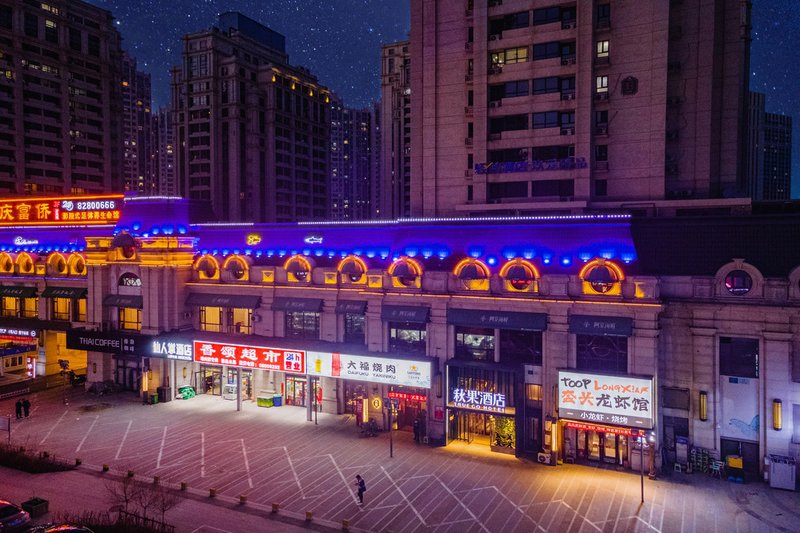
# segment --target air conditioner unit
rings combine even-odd
[[[259,314],[255,314],[255,312],[252,316],[252,321],[255,322],[261,322],[263,319],[261,315]]]
[[[561,93],[561,100],[574,100],[575,98],[575,93],[573,92],[563,92],[565,93]]]
[[[498,66],[494,66],[489,69],[489,74],[492,75],[498,74],[502,73],[503,69],[502,67]]]
[[[490,34],[488,38],[489,41],[501,40],[502,38],[502,34]]]
[[[473,144],[473,138],[471,137],[467,137],[464,139],[465,145],[467,145],[468,146]]]
[[[496,100],[498,101],[490,101],[488,105],[491,108],[501,107],[502,105],[502,101]]]
[[[576,26],[576,22],[575,20],[571,20],[569,21],[562,21],[562,29],[574,29]]]
[[[465,75],[465,81],[468,82],[472,82],[473,80],[473,74],[469,73]]]
[[[595,93],[594,98],[597,101],[601,101],[608,100],[609,96],[608,92],[598,92],[600,93]]]
[[[598,135],[607,135],[608,133],[608,127],[606,126],[597,126],[595,129],[595,133]]]
[[[539,452],[537,455],[537,462],[541,464],[550,464],[551,462],[551,454],[549,453],[543,452]]]
[[[471,42],[466,42],[465,45],[465,50],[471,51],[473,47],[473,43]]]
[[[576,59],[575,55],[570,57],[562,57],[561,62],[562,65],[571,65],[576,63]]]
[[[188,311],[183,313],[183,318],[187,320],[191,319],[192,317],[192,312],[190,311]]]
[[[563,135],[574,135],[575,132],[574,128],[570,127],[566,128],[561,128],[560,134]]]

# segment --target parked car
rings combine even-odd
[[[26,530],[31,519],[30,515],[20,507],[10,502],[4,500],[0,500],[0,530],[4,533],[14,531],[21,531]]]

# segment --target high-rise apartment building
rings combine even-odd
[[[138,70],[136,60],[125,51],[122,56],[122,82],[123,112],[122,116],[123,130],[123,175],[125,191],[135,191],[151,195],[158,192],[158,184],[155,178],[155,171],[151,157],[153,150],[152,144],[151,75]]]
[[[410,50],[408,40],[383,46],[381,56],[381,107],[380,124],[381,140],[380,163],[381,174],[380,185],[379,218],[391,219],[407,217],[411,214],[411,101]]]
[[[228,221],[281,221],[325,219],[328,213],[329,139],[329,92],[306,68],[290,66],[285,47],[285,37],[239,13],[231,12],[220,15],[217,27],[183,36],[183,65],[172,70],[172,94],[177,170],[180,194],[191,199],[210,201],[215,218]]]
[[[578,212],[598,208],[621,208],[648,213],[666,213],[689,207],[736,208],[748,205],[742,171],[749,56],[749,1],[713,0],[709,2],[576,0],[411,0],[412,146],[412,213],[425,216],[478,213]]]
[[[157,193],[166,196],[177,196],[179,189],[176,179],[174,135],[171,110],[165,107],[160,109],[153,115],[151,153],[151,158],[155,175],[155,181],[157,185]]]
[[[749,96],[746,165],[746,180],[752,200],[788,200],[791,194],[792,117],[765,111],[765,94],[752,91]]]
[[[382,135],[381,124],[382,110],[381,101],[373,102],[372,114],[371,141],[370,139],[371,151],[370,202],[370,218],[374,219],[381,218],[381,201],[382,179]]]
[[[371,218],[372,140],[373,115],[369,109],[358,109],[346,107],[341,99],[334,97],[330,107],[331,130],[330,161],[331,174],[330,185],[330,195],[331,199],[330,216],[332,220],[365,220]]]
[[[0,192],[7,194],[52,194],[97,193],[117,191],[122,189],[121,82],[120,35],[114,27],[112,15],[107,11],[78,0],[48,0],[48,2],[0,2]]]

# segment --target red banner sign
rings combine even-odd
[[[629,436],[640,436],[640,431],[634,428],[600,426],[592,424],[570,421],[566,421],[565,426],[567,427],[585,431],[594,431],[600,433]]]
[[[305,351],[288,350],[263,347],[200,341],[195,340],[193,344],[194,352],[194,361],[202,363],[266,370],[271,370],[301,374],[305,373]]]
[[[388,398],[409,400],[415,401],[426,402],[427,400],[427,396],[422,394],[416,394],[401,392],[395,392],[392,391],[388,392]]]
[[[114,224],[119,220],[123,203],[123,195],[106,195],[102,196],[78,197],[56,197],[44,198],[30,197],[22,199],[0,199],[0,226],[51,225],[71,225]]]

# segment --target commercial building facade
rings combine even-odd
[[[83,227],[85,247],[76,254],[85,262],[85,275],[25,275],[19,269],[60,264],[62,235],[34,226],[23,231],[28,244],[14,244],[20,229],[0,231],[2,290],[26,290],[48,303],[57,281],[85,300],[83,318],[69,323],[64,348],[85,353],[89,384],[106,380],[169,401],[186,385],[202,393],[264,405],[298,406],[298,423],[315,413],[353,413],[361,425],[373,418],[382,429],[417,430],[422,441],[443,445],[461,441],[546,462],[612,463],[638,469],[638,440],[650,440],[653,452],[641,457],[650,464],[685,462],[683,444],[705,449],[711,456],[742,455],[751,474],[760,472],[765,454],[797,455],[800,423],[799,325],[800,257],[795,250],[777,250],[756,238],[767,228],[781,238],[799,230],[797,216],[640,221],[625,215],[564,216],[493,219],[408,220],[403,222],[242,225],[189,224],[183,202],[129,198],[115,227]],[[30,328],[45,330],[57,304],[41,303]],[[28,319],[5,317],[0,326],[11,327]],[[746,258],[729,258],[737,250]]]
[[[416,216],[450,216],[454,214],[522,214],[539,211],[577,213],[592,209],[626,208],[647,214],[671,214],[694,207],[729,210],[748,209],[743,174],[749,55],[749,2],[718,0],[699,5],[695,2],[532,1],[414,0],[411,4],[411,144],[420,147],[411,157],[411,212]]]

